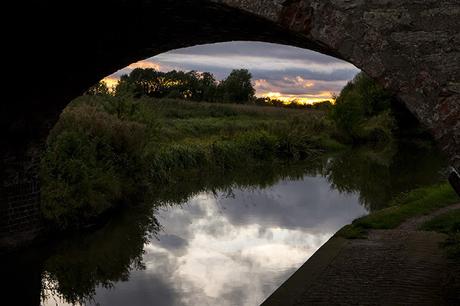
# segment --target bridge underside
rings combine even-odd
[[[34,232],[39,222],[39,190],[37,164],[47,134],[68,102],[85,91],[90,86],[107,75],[136,61],[173,49],[199,44],[236,40],[264,41],[303,47],[341,58],[356,65],[397,95],[431,132],[455,167],[460,170],[460,54],[460,5],[457,0],[438,0],[416,1],[392,0],[387,1],[337,0],[186,0],[176,1],[128,0],[66,1],[49,0],[45,1],[23,1],[11,10],[14,22],[3,27],[15,30],[3,34],[7,83],[4,87],[14,96],[1,103],[0,122],[2,155],[0,172],[1,194],[0,236],[9,237],[14,233],[27,230]]]

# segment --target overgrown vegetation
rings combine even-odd
[[[397,139],[414,139],[414,141],[426,140],[431,139],[424,128],[420,125],[415,117],[406,109],[404,105],[365,74],[361,72],[350,82],[344,87],[340,94],[336,99],[335,105],[332,107],[331,116],[338,128],[342,133],[341,137],[344,141],[356,144],[373,142],[378,143],[384,142],[385,143],[391,142]]]
[[[304,109],[295,103],[284,107],[266,107],[271,106],[282,106],[277,101],[255,98],[250,73],[246,70],[235,70],[224,80],[217,82],[211,73],[182,72],[172,71],[165,74],[154,69],[133,69],[132,74],[123,76],[113,92],[101,82],[88,90],[87,94],[75,100],[64,112],[49,138],[47,150],[42,162],[43,196],[43,214],[49,221],[59,228],[76,228],[87,225],[114,207],[137,200],[144,193],[146,186],[162,186],[180,181],[192,172],[201,171],[223,172],[264,161],[295,161],[307,159],[326,151],[342,149],[345,145],[368,143],[383,145],[392,143],[398,120],[391,108],[392,97],[361,73],[343,89],[335,105],[325,102]]]
[[[103,96],[83,96],[72,103],[61,116],[60,121],[53,130],[48,140],[48,148],[42,163],[43,191],[43,210],[45,217],[61,228],[78,227],[86,224],[118,204],[129,202],[136,195],[142,194],[142,188],[148,184],[161,186],[179,181],[191,171],[224,171],[264,161],[300,160],[314,156],[325,150],[337,149],[341,146],[331,135],[335,128],[322,112],[300,111],[243,105],[187,102],[176,100],[161,100],[146,98],[137,100],[107,95]]]
[[[145,145],[146,133],[146,127],[139,123],[121,120],[117,116],[102,112],[91,106],[84,105],[65,110],[60,120],[49,136],[47,151],[42,161],[41,174],[43,185],[42,193],[43,197],[42,208],[45,217],[56,222],[62,227],[85,224],[111,207],[117,202],[130,200],[142,186],[143,175],[140,171],[143,166],[142,153]]]
[[[390,229],[395,228],[410,218],[430,213],[436,210],[459,202],[459,197],[448,183],[444,184],[416,189],[400,196],[395,199],[390,207],[381,210],[356,220],[350,225],[343,228],[337,235],[343,237],[351,239],[356,238],[363,238],[367,236],[367,231],[371,229]]]

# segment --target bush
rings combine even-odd
[[[45,217],[60,228],[78,227],[89,222],[118,203],[129,198],[140,188],[143,176],[142,171],[142,153],[145,139],[145,127],[138,123],[123,121],[114,116],[99,111],[93,107],[84,106],[76,108],[67,109],[61,116],[60,120],[52,131],[47,144],[48,148],[41,164],[41,175],[43,179],[42,210]]]
[[[331,113],[331,117],[336,123],[339,129],[343,131],[345,136],[353,143],[368,142],[387,142],[393,140],[393,132],[396,128],[394,116],[391,111],[392,104],[394,100],[391,95],[378,85],[364,73],[359,73],[354,80],[346,85],[338,97]]]
[[[395,128],[395,121],[390,111],[388,110],[377,115],[372,117],[365,121],[360,124],[358,129],[355,131],[355,135],[359,140],[365,142],[382,143],[390,143],[393,139],[393,132]]]

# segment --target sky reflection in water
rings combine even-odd
[[[131,272],[129,281],[116,283],[113,289],[97,288],[93,304],[106,305],[258,305],[267,297],[340,228],[357,217],[368,213],[360,203],[356,193],[341,193],[332,189],[324,177],[306,177],[301,180],[284,180],[267,189],[236,189],[229,195],[223,192],[198,194],[182,206],[176,206],[160,209],[157,218],[164,229],[145,245],[143,259],[146,269]]]

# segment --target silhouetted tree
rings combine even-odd
[[[120,80],[116,89],[117,96],[118,95],[127,93],[131,93],[135,98],[140,98],[141,96],[158,97],[162,97],[162,73],[155,70],[151,68],[144,69],[140,68],[135,68],[129,75],[125,75],[121,76]]]
[[[110,91],[107,85],[104,81],[101,81],[99,82],[88,89],[85,93],[87,95],[95,95],[99,96],[108,95],[110,94]]]
[[[217,86],[217,82],[213,74],[212,74],[208,72],[205,72],[201,74],[199,86],[200,86],[200,92],[201,96],[199,100],[201,101],[205,101],[214,102],[216,99]]]
[[[214,75],[208,72],[200,73],[194,71],[186,72],[173,70],[169,72],[164,73],[151,68],[146,69],[136,68],[128,75],[123,75],[120,80],[115,90],[115,95],[120,96],[124,96],[128,95],[137,98],[144,96],[159,98],[169,98],[213,102],[224,102],[245,103],[253,100],[255,92],[251,82],[252,77],[248,70],[233,70],[227,78],[219,83],[215,79]]]
[[[223,94],[222,98],[224,102],[245,103],[250,101],[254,98],[255,90],[251,82],[252,76],[248,70],[244,69],[237,70],[233,70],[228,77],[219,84],[219,86]]]

